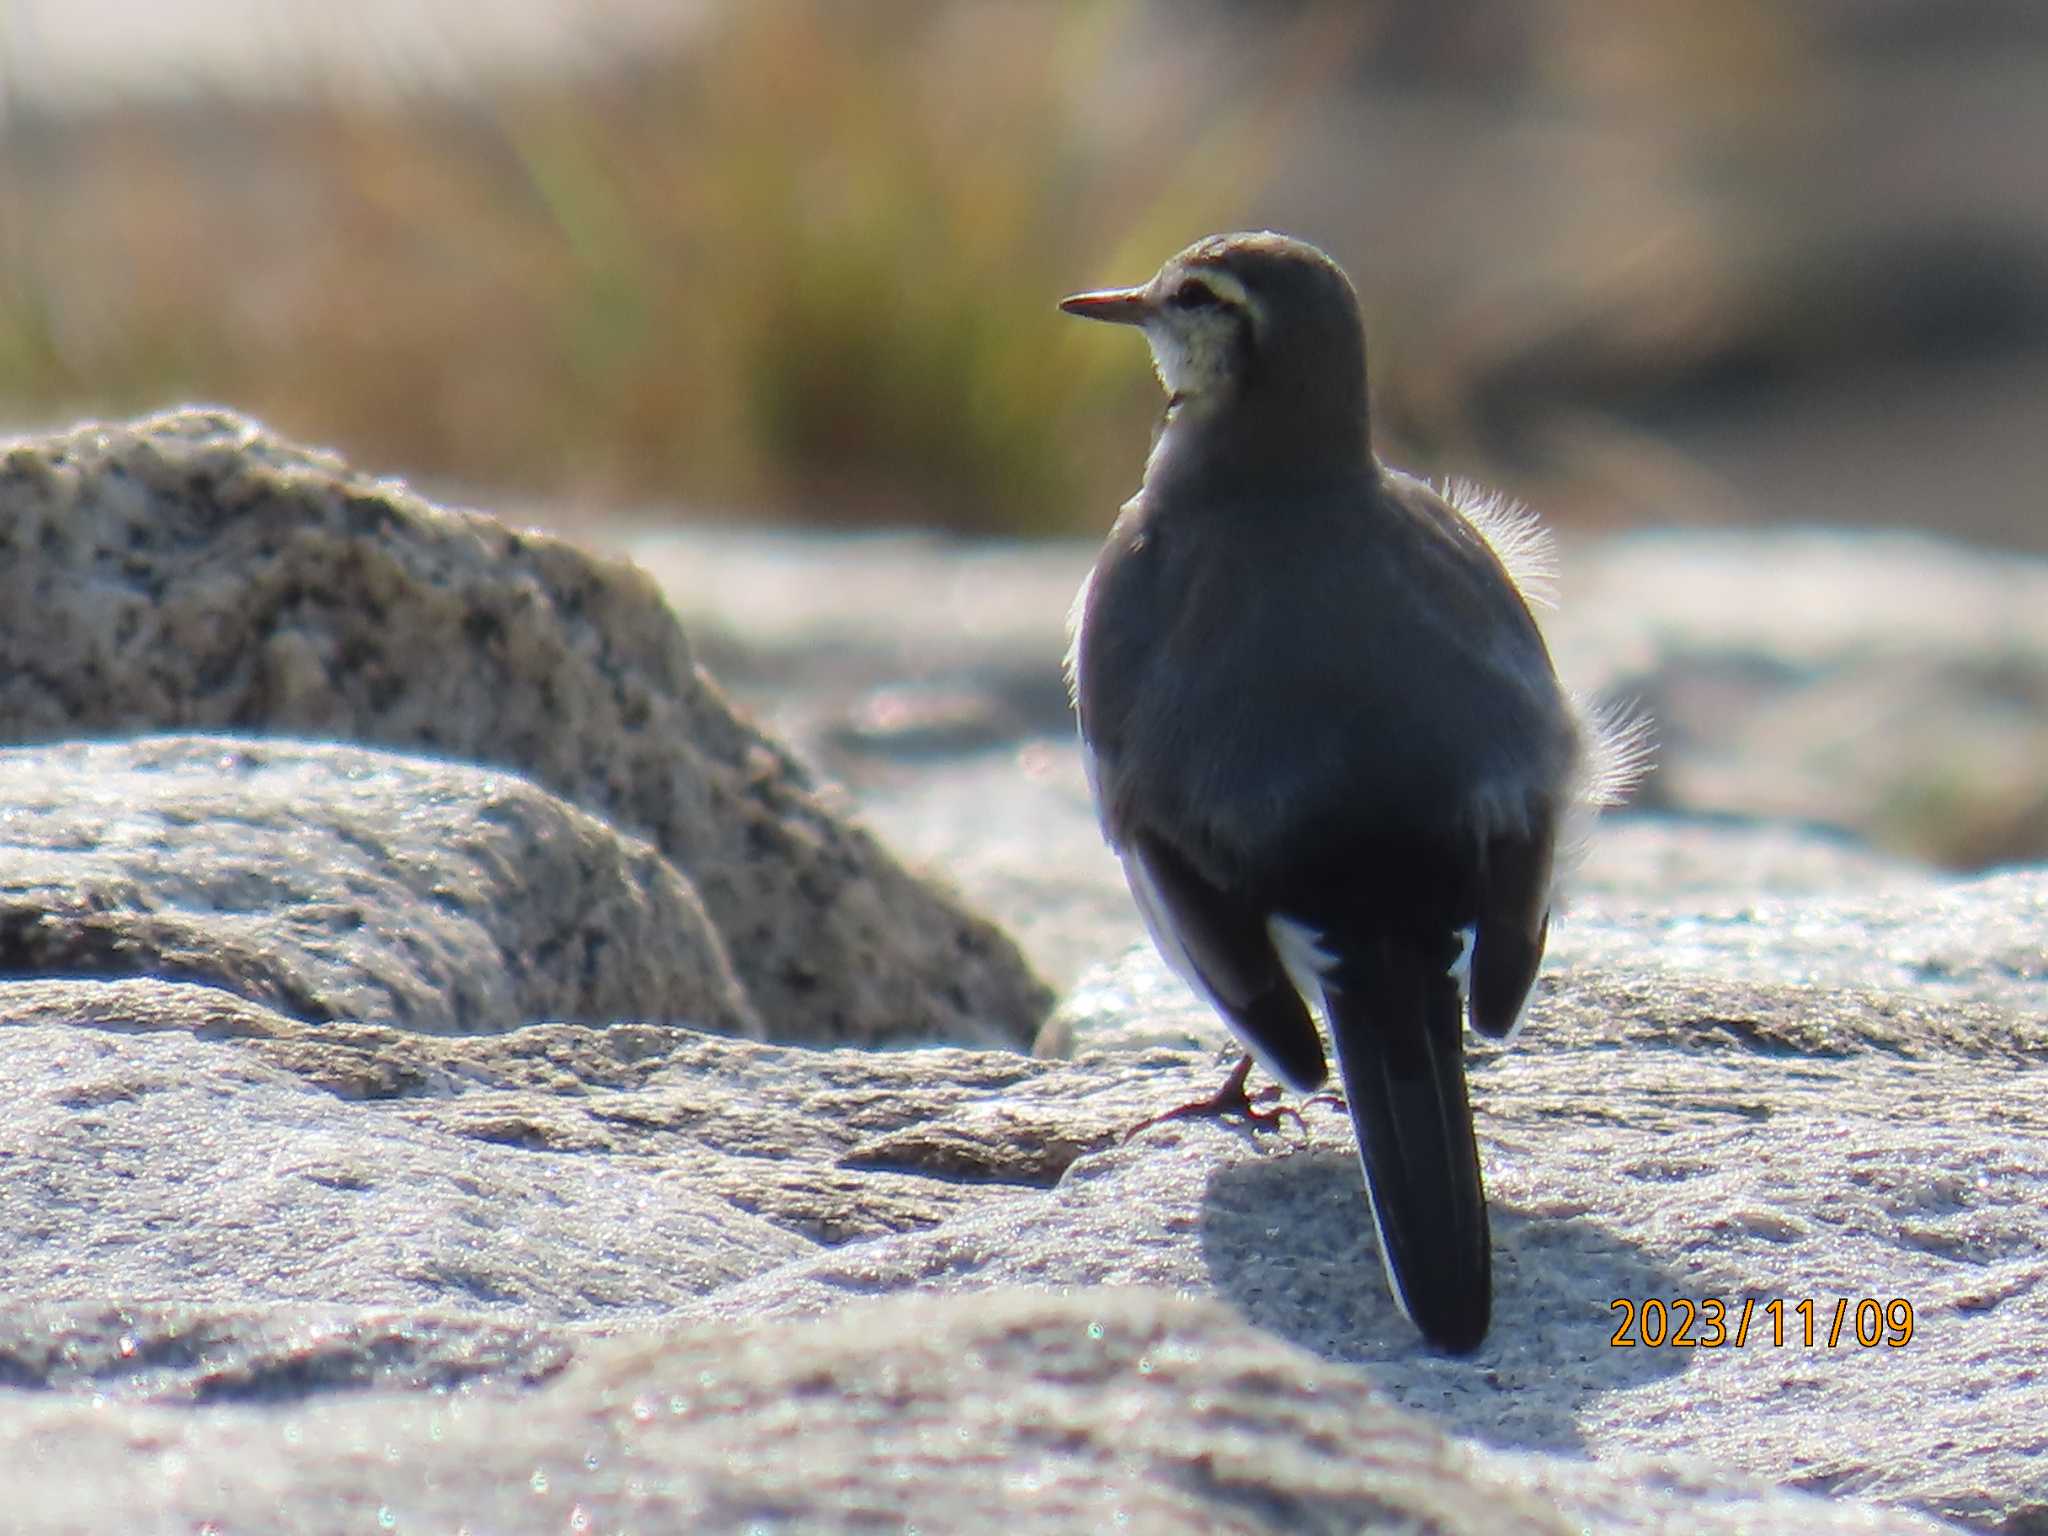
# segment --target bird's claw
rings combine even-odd
[[[1235,1115],[1245,1118],[1254,1134],[1266,1129],[1277,1129],[1280,1121],[1290,1118],[1306,1132],[1306,1124],[1298,1106],[1276,1103],[1268,1110],[1257,1106],[1282,1095],[1280,1085],[1270,1085],[1253,1094],[1247,1092],[1246,1084],[1253,1062],[1248,1054],[1242,1057],[1223,1084],[1209,1097],[1182,1104],[1138,1123],[1123,1138],[1125,1145],[1143,1131],[1172,1120],[1195,1118],[1222,1118]],[[1342,1100],[1331,1094],[1317,1094],[1304,1103],[1332,1100],[1341,1104]]]

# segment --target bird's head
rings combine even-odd
[[[1212,235],[1174,256],[1144,286],[1080,293],[1060,301],[1067,314],[1141,326],[1152,351],[1156,371],[1169,397],[1169,425],[1200,432],[1203,458],[1252,462],[1275,460],[1309,471],[1333,459],[1348,467],[1369,460],[1363,327],[1356,293],[1338,265],[1313,245],[1274,233]]]

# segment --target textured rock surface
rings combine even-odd
[[[1216,1082],[1214,1021],[1149,956],[1092,821],[1048,666],[1066,579],[1048,559],[988,557],[945,600],[986,617],[946,658],[944,624],[907,612],[898,630],[835,587],[842,631],[815,665],[801,626],[748,681],[853,771],[872,822],[1016,926],[1049,973],[1080,979],[1049,1037],[1071,1060],[967,1050],[805,1051],[656,1023],[519,1023],[521,1003],[467,1002],[460,1033],[392,1028],[276,993],[137,977],[0,981],[0,1233],[11,1297],[0,1323],[0,1464],[12,1469],[9,1516],[38,1531],[261,1529],[1087,1530],[1296,1531],[1931,1532],[1943,1516],[2013,1536],[2048,1523],[2048,1403],[2030,1341],[2048,1335],[2048,875],[2021,867],[1961,880],[1794,827],[1680,813],[1616,822],[1595,845],[1522,1038],[1474,1050],[1474,1102],[1496,1220],[1496,1330],[1472,1360],[1428,1356],[1387,1299],[1346,1120],[1324,1107],[1278,1135],[1178,1122],[1123,1142],[1125,1127]],[[113,886],[201,964],[412,1005],[529,930],[494,881],[594,879],[570,904],[635,943],[662,860],[500,774],[285,743],[225,748],[258,791],[242,795],[188,742],[11,753],[0,874],[89,934],[88,897]],[[305,871],[253,880],[299,806],[319,862],[374,897],[381,932],[419,934],[416,952],[339,937]],[[1554,630],[1618,677],[1692,662],[1761,620],[1708,614],[1637,655],[1621,629]],[[1719,1347],[1617,1346],[1615,1300],[1726,1305]],[[487,541],[496,580],[568,554],[374,492],[452,539]],[[420,823],[425,864],[363,846],[350,829],[371,804]],[[1651,606],[1686,580],[1683,555],[1633,570],[1618,600]],[[1715,751],[1701,694],[1678,688],[1680,754]],[[1899,655],[1855,646],[1809,675],[1886,677]],[[104,787],[156,751],[178,795]],[[953,559],[943,552],[878,585],[902,599]],[[621,726],[611,761],[654,770],[654,748]],[[131,601],[117,561],[78,612]],[[245,653],[225,646],[179,687],[233,676]],[[533,577],[534,604],[572,608],[563,579]],[[181,803],[224,840],[187,844]],[[235,528],[300,526],[265,511]],[[17,699],[50,685],[16,668]],[[329,488],[328,470],[275,470]]]
[[[1679,1467],[1622,1468],[1459,1445],[1376,1390],[1368,1377],[1247,1328],[1227,1307],[1140,1290],[1082,1296],[1008,1293],[991,1298],[856,1303],[829,1318],[785,1328],[686,1329],[595,1349],[558,1383],[517,1403],[486,1397],[329,1397],[280,1414],[230,1405],[192,1410],[26,1398],[0,1409],[0,1452],[18,1472],[14,1497],[50,1536],[102,1531],[111,1508],[169,1529],[355,1530],[1010,1531],[1055,1535],[1103,1530],[1245,1533],[1441,1532],[1446,1536],[1569,1536],[1574,1533],[1927,1535],[1939,1527],[1910,1515],[1827,1503],[1740,1477],[1705,1480]]]
[[[1876,859],[1839,861],[1864,873],[1861,883],[1824,889],[1803,886],[1783,863],[1778,879],[1738,884],[1746,855],[1798,847],[1797,836],[1780,831],[1774,839],[1713,831],[1700,825],[1639,818],[1610,830],[1553,936],[1537,992],[1538,1003],[1574,987],[1574,975],[1615,972],[1676,979],[1694,977],[1867,990],[1916,1000],[1992,1003],[2020,1018],[2048,1019],[2048,866],[1969,878],[1907,873]],[[1223,1049],[1230,1037],[1218,1018],[1162,973],[1148,947],[1136,936],[1122,958],[1084,974],[1040,1033],[1040,1054],[1069,1055],[1078,1050],[1168,1044]],[[1710,878],[1672,905],[1685,863],[1701,857],[1716,863]],[[1819,843],[1802,862],[1810,870],[1838,863],[1838,851]],[[1628,882],[1666,870],[1665,898]],[[1643,866],[1660,843],[1667,856]]]
[[[1214,1081],[1213,1056],[1157,1049],[1036,1063],[1005,1052],[803,1052],[658,1026],[545,1026],[457,1040],[342,1023],[312,1027],[206,988],[155,982],[15,982],[0,987],[9,1116],[0,1137],[0,1232],[19,1309],[0,1332],[0,1381],[101,1392],[120,1409],[95,1432],[47,1399],[0,1399],[0,1437],[127,1491],[123,1507],[235,1520],[294,1488],[305,1529],[349,1477],[402,1510],[488,1509],[515,1468],[543,1472],[564,1506],[620,1499],[657,1464],[728,1469],[659,1494],[725,1519],[751,1498],[795,1528],[868,1508],[948,1527],[1008,1508],[1025,1529],[1063,1530],[1090,1500],[1188,1497],[1188,1529],[1283,1531],[1354,1518],[1356,1498],[1397,1499],[1412,1451],[1455,1532],[1499,1529],[1459,1513],[1471,1477],[1508,1480],[1571,1513],[1597,1504],[1603,1530],[1915,1529],[1859,1509],[1758,1502],[1758,1479],[1994,1522],[2048,1506],[2048,1408],[2021,1340],[2048,1329],[2048,1018],[1795,986],[1601,974],[1567,978],[1514,1047],[1478,1055],[1473,1084],[1494,1209],[1500,1296],[1494,1335],[1471,1361],[1426,1355],[1386,1297],[1346,1121],[1326,1109],[1279,1137],[1180,1123],[1122,1144],[1123,1126]],[[1761,1311],[1740,1348],[1615,1348],[1616,1298],[1706,1301],[1817,1303],[1819,1338],[1775,1343]],[[1128,1415],[1092,1416],[1096,1376],[1127,1381],[1152,1332],[1181,1329],[1217,1373],[1175,1358]],[[1898,1348],[1825,1343],[1836,1298],[1910,1304],[1913,1336]],[[985,1297],[965,1313],[858,1316],[845,1307],[885,1293]],[[174,1447],[187,1476],[148,1484],[117,1466],[137,1436]],[[1349,1405],[1366,1384],[1409,1412],[1396,1455]],[[235,1448],[297,1427],[292,1477],[255,1472]],[[468,1383],[463,1399],[335,1398],[338,1386]],[[1106,1317],[1131,1335],[1076,1358],[1043,1342]],[[400,1446],[397,1469],[371,1480],[335,1443]],[[194,1420],[123,1405],[146,1399],[248,1404]],[[503,1449],[442,1461],[438,1413],[469,1419],[455,1444]],[[906,1437],[889,1458],[860,1450],[857,1427]],[[50,1471],[48,1528],[61,1529],[69,1476]],[[624,1355],[597,1347],[592,1329],[646,1336]],[[1132,1008],[1183,1009],[1162,977]],[[1021,1494],[1036,1478],[1052,1490],[1036,1515]]]
[[[658,852],[511,774],[331,744],[215,737],[148,737],[134,742],[0,749],[0,975],[154,976],[206,982],[312,1023],[344,1018],[442,1034],[502,1030],[536,1020],[668,1019],[757,1038],[764,1033],[694,892]]]
[[[1571,565],[1572,611],[1553,624],[1563,664],[1641,702],[1659,721],[1661,770],[1647,786],[1647,803],[1721,814],[1788,817],[1850,830],[1879,846],[1965,868],[2048,859],[2048,560],[1983,554],[1924,535],[1863,535],[1786,530],[1748,534],[1648,533],[1606,544]]]
[[[801,765],[736,714],[694,665],[682,631],[644,574],[480,516],[445,510],[272,437],[240,417],[193,412],[0,447],[0,737],[16,742],[181,729],[275,732],[349,740],[513,768],[575,804],[656,843],[699,891],[761,1016],[778,1037],[823,1042],[946,1039],[1006,1043],[1028,1038],[1050,999],[1005,938],[906,873],[866,835],[829,812]]]

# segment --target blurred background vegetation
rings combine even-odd
[[[1067,290],[1146,277],[1164,255],[1211,229],[1274,225],[1319,241],[1350,268],[1368,304],[1381,449],[1395,463],[1503,480],[1567,523],[1787,519],[1923,526],[1994,544],[2048,550],[2048,9],[2035,0],[1238,0],[671,0],[379,0],[339,9],[304,0],[0,0],[0,430],[209,399],[447,494],[578,510],[1043,532],[1099,529],[1135,483],[1157,397],[1136,339],[1064,322],[1051,306]]]

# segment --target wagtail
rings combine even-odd
[[[1489,1227],[1463,1063],[1462,1020],[1495,1040],[1516,1031],[1546,945],[1555,874],[1594,805],[1611,803],[1635,770],[1633,740],[1579,709],[1561,688],[1525,593],[1507,566],[1541,541],[1530,522],[1486,496],[1445,495],[1377,462],[1370,443],[1365,345],[1359,304],[1347,275],[1319,249],[1279,234],[1211,236],[1170,259],[1146,285],[1064,298],[1066,313],[1141,327],[1169,400],[1137,494],[1124,506],[1075,604],[1067,664],[1095,806],[1153,940],[1165,960],[1220,1012],[1250,1053],[1208,1109],[1252,1109],[1243,1085],[1253,1057],[1288,1088],[1312,1093],[1328,1076],[1313,1012],[1326,1020],[1357,1138],[1381,1254],[1400,1308],[1438,1349],[1468,1353],[1488,1332],[1491,1304]]]

